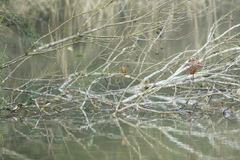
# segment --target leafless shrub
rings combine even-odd
[[[20,142],[24,144],[37,144],[38,150],[42,150],[55,159],[62,159],[55,151],[58,147],[66,149],[69,155],[75,151],[91,159],[97,159],[96,153],[101,153],[108,159],[112,159],[109,155],[109,148],[105,149],[99,142],[93,142],[94,138],[111,139],[128,149],[129,155],[121,153],[122,159],[145,159],[145,149],[149,149],[154,159],[166,159],[166,152],[177,157],[193,159],[189,153],[202,159],[229,159],[228,155],[222,155],[223,145],[234,149],[239,149],[239,129],[228,127],[228,121],[224,121],[230,114],[233,119],[239,120],[238,111],[233,107],[239,104],[240,91],[239,76],[240,69],[239,24],[232,25],[232,11],[219,18],[216,17],[216,7],[219,1],[210,1],[210,5],[203,1],[168,1],[164,0],[150,1],[146,0],[98,1],[85,1],[81,3],[74,1],[66,1],[64,16],[69,18],[58,25],[59,14],[52,15],[53,19],[46,30],[46,34],[33,43],[26,53],[12,60],[2,62],[0,67],[1,73],[2,100],[4,105],[1,109],[1,118],[5,120],[10,116],[15,121],[20,121],[23,116],[27,121],[21,124],[12,124],[12,129],[25,140]],[[37,73],[34,72],[31,78],[17,78],[13,76],[25,63],[39,61],[43,56],[52,61],[46,68],[38,68]],[[51,13],[59,13],[60,1],[48,1],[42,0],[37,3],[47,16]],[[74,57],[77,61],[71,59],[70,52],[76,48],[83,52],[82,47],[96,48],[85,54],[92,54],[86,57],[80,54]],[[12,151],[8,144],[2,148],[3,153],[23,159],[27,159],[24,154]],[[189,18],[194,20],[194,29],[186,33],[182,30],[183,25]],[[200,27],[201,21],[197,19],[207,15],[215,18],[206,21],[210,25],[203,31]],[[6,115],[2,116],[5,106],[10,107],[14,102],[18,102],[17,107],[6,110]],[[185,47],[183,51],[173,49],[176,41]],[[25,128],[30,128],[32,133],[37,129],[37,134],[33,136],[27,134]],[[19,107],[25,107],[27,112],[21,117]],[[195,41],[190,46],[186,38],[192,36]],[[214,156],[205,151],[207,147],[212,148],[214,152]],[[46,2],[58,7],[46,8]],[[223,25],[229,25],[227,29],[221,31]],[[57,119],[48,126],[49,119]],[[59,139],[64,142],[54,146]],[[70,148],[73,142],[78,147]],[[110,126],[111,130],[103,129]],[[63,32],[66,27],[69,32]],[[202,139],[207,139],[203,145]],[[202,40],[206,34],[206,40]],[[6,68],[10,69],[6,73]]]
[[[55,52],[61,53],[60,58],[67,57],[66,52],[66,48],[78,43],[91,43],[99,48],[99,53],[95,53],[93,58],[84,66],[74,68],[74,72],[68,73],[66,62],[62,61],[63,69],[63,75],[54,76],[54,74],[45,72],[40,77],[31,79],[20,86],[13,88],[5,87],[4,90],[12,90],[19,93],[30,93],[47,97],[48,101],[61,101],[78,103],[83,112],[86,106],[92,105],[94,110],[98,110],[111,109],[114,114],[125,111],[128,109],[141,110],[160,113],[168,113],[191,112],[191,107],[198,103],[205,103],[209,105],[210,101],[215,104],[228,100],[229,101],[239,102],[239,96],[236,91],[239,87],[239,48],[237,42],[240,33],[229,34],[238,28],[239,24],[232,26],[221,34],[216,33],[219,29],[226,21],[228,14],[222,17],[214,23],[208,32],[208,37],[205,43],[201,47],[194,50],[187,49],[184,51],[175,53],[159,61],[155,60],[150,56],[155,48],[159,48],[173,38],[173,33],[179,31],[185,15],[189,14],[183,8],[188,5],[187,1],[180,3],[173,3],[169,1],[163,1],[156,3],[146,2],[146,5],[140,5],[145,1],[140,1],[136,4],[129,2],[121,4],[117,2],[109,1],[98,4],[95,8],[81,13],[73,13],[70,18],[51,31],[49,27],[49,32],[34,43],[25,54],[3,64],[0,69],[5,68],[17,63],[20,63],[12,72],[15,72],[20,65],[32,57]],[[59,37],[46,44],[39,46],[41,40],[47,37],[55,37],[65,27],[76,19],[81,19],[82,17],[86,20],[77,28],[76,33],[63,38]],[[99,19],[99,15],[106,14],[107,8],[114,8],[116,4],[120,5],[117,12],[113,14],[111,18]],[[35,91],[28,90],[25,86],[30,84],[35,87],[37,83],[40,87]],[[2,79],[2,84],[6,82],[11,75],[10,73],[8,77]],[[103,62],[92,70],[92,67],[100,61]],[[84,86],[78,85],[84,80]],[[139,9],[138,6],[145,6]],[[182,109],[183,106],[189,109]]]

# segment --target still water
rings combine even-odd
[[[239,122],[220,117],[213,119],[210,117],[205,117],[201,119],[189,121],[185,120],[181,121],[164,118],[158,118],[154,115],[153,119],[149,118],[140,119],[136,117],[129,117],[116,118],[109,116],[95,115],[96,117],[90,122],[86,123],[80,112],[74,116],[68,117],[63,114],[72,114],[70,113],[64,113],[55,118],[45,119],[45,117],[29,118],[24,118],[17,121],[10,118],[1,122],[1,158],[4,159],[95,159],[109,159],[113,160],[124,159],[149,159],[153,160],[164,159],[176,159],[183,160],[207,159],[211,160],[218,159],[237,159],[239,155],[239,126]]]
[[[220,110],[185,113],[165,114],[145,112],[134,108],[129,112],[123,112],[113,115],[114,108],[109,108],[103,103],[96,104],[99,97],[90,99],[82,107],[82,95],[77,95],[75,88],[85,88],[97,78],[93,77],[79,80],[71,86],[72,92],[78,96],[79,101],[53,103],[47,106],[46,103],[37,105],[28,104],[16,111],[1,110],[0,123],[0,158],[4,160],[18,159],[31,160],[35,159],[48,160],[92,160],[176,160],[232,160],[240,159],[240,127],[239,118],[240,114],[238,110],[239,104],[231,107],[231,102],[227,103],[229,108],[225,114]],[[10,97],[10,102],[24,103],[36,92],[51,95],[60,93],[55,87],[59,87],[65,81],[67,76],[75,72],[98,72],[97,68],[106,62],[112,50],[119,54],[121,49],[128,45],[135,44],[130,37],[124,42],[114,41],[108,45],[106,41],[92,39],[85,41],[79,41],[67,47],[62,47],[54,53],[33,57],[17,67],[17,72],[12,73],[10,68],[3,74],[7,77],[2,86],[9,87],[23,86],[31,93],[21,93],[4,92],[3,98]],[[229,3],[217,3],[219,16],[214,12],[210,12],[206,6],[205,17],[190,15],[190,18],[168,28],[171,32],[164,33],[161,41],[155,42],[150,53],[147,47],[153,40],[147,37],[157,37],[157,32],[142,34],[139,38],[136,49],[116,59],[116,64],[108,68],[110,72],[119,72],[119,66],[123,65],[135,76],[141,69],[136,67],[140,60],[147,59],[141,67],[146,67],[170,56],[186,49],[198,49],[206,40],[207,32],[218,17],[227,13],[225,9],[229,6],[229,11],[233,9]],[[128,79],[118,82],[122,77],[115,76],[113,86],[96,85],[92,86],[92,91],[101,93],[104,89],[121,89],[127,87],[130,83]],[[57,40],[79,29],[74,25],[41,41],[41,43]],[[128,31],[130,27],[126,25],[127,30],[116,28],[100,31],[100,35],[111,33],[118,36]],[[126,9],[113,19],[118,22],[124,21],[130,11]],[[38,22],[36,27],[42,35],[49,32],[42,23]],[[57,26],[65,18],[61,17],[48,22]],[[25,48],[17,45],[16,47],[11,47],[9,52],[21,50],[24,54]],[[239,15],[236,11],[235,14],[231,14],[235,24],[239,22]],[[136,10],[129,13],[134,15],[145,14],[145,8],[143,12]],[[108,23],[107,19],[109,14],[104,13],[98,17],[106,18],[101,22]],[[228,23],[218,30],[220,32],[233,24]],[[138,55],[139,50],[150,54],[142,59],[143,54]],[[180,40],[173,36],[176,27],[177,38],[189,35]],[[117,3],[108,13],[119,7],[122,3]],[[138,33],[138,29],[132,21],[134,27],[130,28]],[[141,23],[146,24],[152,20],[144,19]],[[78,21],[88,22],[86,17]],[[157,19],[157,14],[149,18]],[[190,29],[195,34],[188,35]],[[133,9],[138,6],[131,3]],[[144,6],[144,2],[137,5]],[[41,79],[38,84],[36,78]],[[63,16],[62,12],[57,16]],[[18,56],[14,54],[10,58]],[[9,72],[12,76],[6,76]],[[151,5],[150,1],[146,6]],[[92,15],[97,15],[97,12]]]

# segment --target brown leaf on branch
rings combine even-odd
[[[189,58],[188,61],[189,62],[185,65],[189,66],[188,70],[188,74],[195,74],[198,69],[202,67],[201,63],[192,58]]]

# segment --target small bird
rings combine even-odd
[[[121,67],[121,72],[123,73],[127,73],[127,72],[125,67]]]
[[[22,104],[16,104],[18,103],[14,104],[13,108],[8,108],[5,110],[9,110],[11,113],[16,111],[20,109],[22,106]]]

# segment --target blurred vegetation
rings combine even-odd
[[[4,64],[7,60],[11,59],[11,54],[8,53],[6,49],[13,48],[15,48],[15,44],[13,41],[17,43],[16,41],[21,37],[21,43],[25,44],[25,42],[30,43],[34,42],[38,37],[34,26],[34,21],[25,14],[20,13],[19,14],[17,9],[18,5],[15,1],[5,0],[0,0],[0,37],[1,35],[0,44],[0,65]],[[18,46],[19,51],[21,47],[24,48],[23,46]]]
[[[21,36],[25,36],[24,37],[29,39],[32,40],[36,39],[37,35],[35,31],[34,27],[31,21],[27,16],[16,13],[13,9],[13,7],[9,0],[1,0],[0,8],[1,6],[0,15],[0,27],[1,29],[4,25],[5,26],[9,28]]]

